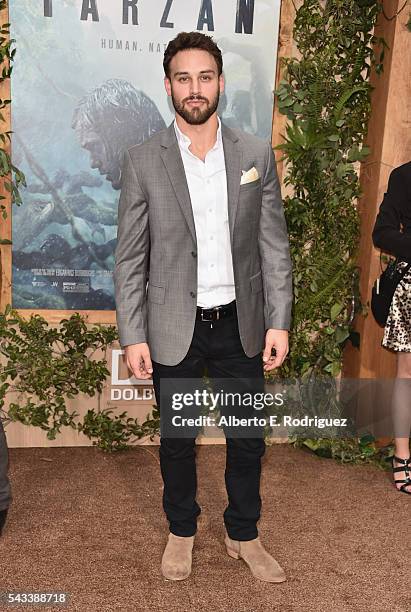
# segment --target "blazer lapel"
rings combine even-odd
[[[183,163],[180,152],[175,133],[173,122],[163,134],[161,143],[162,149],[161,153],[162,159],[171,182],[172,186],[193,238],[196,244],[196,236],[194,220],[190,196]]]
[[[163,134],[161,144],[162,148],[161,155],[179,204],[184,215],[189,229],[196,244],[196,234],[192,206],[183,164],[175,132],[173,122]],[[226,171],[229,223],[231,243],[233,245],[233,233],[238,205],[241,175],[242,153],[239,139],[233,130],[222,124],[222,134]]]
[[[243,157],[239,139],[234,131],[222,124],[222,134],[225,160],[227,183],[228,206],[229,226],[230,230],[231,244],[233,244],[233,235],[236,215],[238,206],[240,186],[242,158]]]

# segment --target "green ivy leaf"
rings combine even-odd
[[[339,303],[336,303],[331,307],[330,316],[331,321],[335,321],[335,320],[341,312],[342,311],[344,307],[343,305]]]
[[[287,108],[293,105],[294,103],[294,99],[290,97],[288,97],[284,99],[279,101],[279,104],[281,108]]]
[[[348,327],[338,327],[336,330],[335,336],[335,340],[338,344],[342,344],[350,335],[350,333]]]

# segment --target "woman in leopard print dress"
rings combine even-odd
[[[411,495],[411,467],[409,442],[411,426],[411,269],[404,276],[395,290],[383,336],[382,345],[397,353],[397,372],[392,400],[392,405],[395,441],[395,455],[393,459],[394,482],[398,490]],[[373,233],[373,241],[375,246],[394,255],[398,260],[397,266],[401,268],[411,262],[411,161],[391,171],[387,192],[386,192],[377,217]]]

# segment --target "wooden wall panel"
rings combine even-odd
[[[35,310],[27,309],[17,309],[17,312],[24,317],[30,317],[33,313],[43,317],[52,325],[56,325],[64,318],[68,318],[76,312],[79,312],[86,320],[88,324],[107,324],[116,325],[116,315],[115,311],[101,310],[86,310],[82,311],[68,310],[57,310],[39,309]]]
[[[10,302],[11,298],[11,245],[0,245],[0,308],[3,309],[5,304]],[[11,217],[10,194],[4,189],[4,180],[0,179],[0,194],[7,199],[1,201],[6,208],[7,216],[5,221],[0,214],[0,238],[11,240]],[[5,109],[1,111],[7,122],[0,122],[0,131],[2,132],[10,130],[10,119],[11,115],[10,104]],[[10,99],[10,79],[8,79],[0,85],[0,97],[3,99]],[[8,23],[8,10],[4,9],[0,11],[0,23]],[[8,142],[4,145],[2,142],[2,146],[10,153],[10,143]]]

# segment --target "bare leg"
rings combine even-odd
[[[397,375],[395,383],[392,401],[392,410],[394,429],[395,455],[402,459],[408,459],[410,455],[409,441],[411,425],[411,353],[399,352],[397,355]],[[395,478],[399,480],[406,477],[404,470],[395,474]],[[394,467],[399,467],[400,463],[394,461]],[[411,492],[411,484],[405,488]],[[402,484],[398,484],[397,486],[398,490]]]

